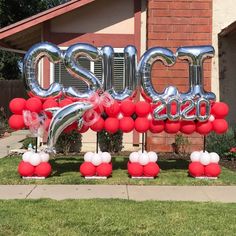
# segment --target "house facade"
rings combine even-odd
[[[39,42],[48,41],[56,44],[63,49],[78,42],[84,42],[99,47],[106,45],[114,46],[116,55],[115,60],[115,88],[122,88],[123,82],[123,48],[128,45],[133,45],[138,49],[138,58],[149,48],[157,46],[166,47],[175,52],[179,46],[207,45],[213,45],[217,55],[211,60],[206,61],[204,65],[204,86],[206,90],[210,90],[217,94],[217,98],[229,103],[231,112],[228,119],[232,125],[235,120],[234,115],[234,102],[236,98],[233,91],[236,86],[234,75],[233,57],[236,57],[234,41],[236,25],[235,5],[233,0],[192,0],[122,0],[118,1],[112,0],[73,0],[66,3],[6,27],[0,30],[0,47],[4,50],[15,51],[23,55],[32,45]],[[173,67],[167,68],[157,62],[154,66],[152,72],[152,81],[157,91],[161,91],[169,85],[175,85],[181,92],[188,91],[188,64],[178,61]],[[83,84],[69,77],[62,65],[53,65],[46,58],[39,63],[39,82],[45,88],[54,81],[58,81],[66,85],[74,85],[83,89]],[[172,151],[171,145],[174,141],[174,135],[163,133],[157,134],[147,133],[147,148],[158,151]],[[80,63],[94,72],[97,76],[101,76],[101,64],[82,61]],[[203,141],[201,135],[193,134],[190,139],[194,150],[201,149]],[[127,142],[137,144],[141,141],[139,135],[135,132],[126,137]]]

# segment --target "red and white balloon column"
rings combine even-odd
[[[215,179],[216,178],[220,175],[221,171],[221,169],[219,165],[219,162],[220,158],[218,154],[214,152],[209,153],[206,151],[193,151],[190,156],[191,162],[189,165],[189,173],[192,177],[197,178],[211,178]]]
[[[32,151],[28,151],[23,154],[22,159],[18,166],[18,173],[24,178],[44,178],[48,177],[51,173],[52,169],[50,164],[49,161],[49,154],[42,152],[36,153]]]
[[[112,168],[111,157],[110,153],[106,152],[101,152],[95,153],[91,152],[87,152],[84,156],[84,161],[80,167],[80,171],[81,175],[88,179],[106,178],[112,175]]]
[[[129,161],[127,165],[128,169],[128,174],[133,178],[152,178],[157,177],[160,171],[160,169],[157,163],[158,157],[156,153],[151,151],[149,152],[143,151],[145,152],[139,151],[137,152],[132,152],[129,157]]]

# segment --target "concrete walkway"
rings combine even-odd
[[[48,198],[57,200],[72,199],[84,199],[101,198],[105,199],[110,198],[123,199],[141,201],[149,200],[168,201],[184,201],[209,202],[236,203],[236,186],[139,186],[117,185],[0,185],[0,199],[33,199]]]
[[[12,132],[10,136],[8,137],[2,138],[0,141],[0,158],[2,158],[8,155],[10,150],[14,149],[18,149],[22,147],[22,143],[19,142],[21,141],[26,138],[26,137],[29,133],[29,131],[27,130],[20,130],[18,131]]]

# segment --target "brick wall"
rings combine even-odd
[[[179,46],[206,45],[211,44],[212,38],[212,0],[196,0],[192,1],[188,0],[148,0],[147,39],[147,47],[161,46],[170,48],[174,53]],[[178,61],[178,63],[171,68],[167,68],[157,62],[153,67],[152,80],[157,91],[161,91],[166,87],[170,85],[174,85],[182,92],[188,91],[188,64]],[[172,151],[171,145],[174,141],[174,135],[167,134],[163,133],[159,134],[154,134],[148,133],[148,148],[157,151]],[[204,83],[205,89],[210,90],[211,61],[208,61],[204,66]],[[202,149],[202,137],[196,133],[190,137],[192,151],[193,150]]]

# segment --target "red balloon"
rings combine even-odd
[[[28,177],[33,176],[35,169],[35,167],[29,163],[27,162],[21,161],[18,166],[18,172],[21,176]]]
[[[105,176],[107,177],[111,175],[112,173],[112,165],[109,163],[103,163],[99,165],[96,169],[97,175],[100,176]]]
[[[92,125],[90,127],[93,131],[97,132],[101,131],[104,127],[104,123],[105,123],[102,117],[100,117],[98,121],[97,121]]]
[[[23,98],[14,98],[14,100],[13,98],[9,104],[9,109],[10,109],[12,113],[21,115],[23,110],[25,109],[26,104],[26,100]]]
[[[25,128],[24,120],[22,115],[18,115],[14,114],[9,118],[8,122],[10,127],[11,128],[15,130],[19,130]]]
[[[149,123],[149,130],[153,133],[159,133],[163,131],[164,131],[165,126],[165,122],[162,120],[151,120]]]
[[[46,119],[45,122],[44,126],[45,124],[45,129],[47,132],[50,125],[51,119]]]
[[[194,121],[181,121],[180,125],[181,123],[180,131],[185,134],[192,134],[196,129],[196,125]]]
[[[104,112],[104,107],[101,105],[97,106],[94,108],[94,111],[98,113],[98,114],[102,114],[100,113]]]
[[[70,132],[77,129],[78,128],[78,124],[79,123],[75,122],[73,123],[64,129],[63,132],[67,133],[71,133]]]
[[[142,133],[146,132],[149,128],[149,120],[145,117],[138,117],[135,121],[135,128],[137,132]]]
[[[155,177],[159,174],[160,170],[159,165],[158,167],[157,163],[151,162],[149,163],[148,164],[144,166],[143,170],[144,174],[144,176],[151,177]]]
[[[35,174],[40,177],[48,177],[51,173],[52,169],[50,164],[47,162],[43,162],[41,163],[37,166],[35,168]]]
[[[165,131],[168,133],[172,133],[170,134],[174,133],[177,133],[180,129],[180,123],[179,121],[175,121],[167,120],[165,123]]]
[[[128,163],[128,171],[129,175],[135,177],[139,177],[143,175],[143,166],[141,164],[133,162],[134,163]]]
[[[83,125],[80,130],[76,130],[80,133],[85,133],[89,128],[89,126]]]
[[[110,133],[114,133],[118,131],[119,127],[119,120],[116,118],[112,117],[108,117],[105,121],[105,122],[104,126],[106,131]]]
[[[220,168],[219,164],[213,163],[208,164],[210,165],[205,166],[205,176],[210,177],[217,177],[219,176],[221,172],[221,168]]]
[[[125,101],[122,101],[120,105],[120,109],[123,115],[129,117],[127,116],[131,116],[135,111],[135,105],[132,101],[128,100],[123,100]]]
[[[80,172],[82,176],[95,176],[96,172],[96,167],[90,162],[83,162],[80,167]]]
[[[120,106],[118,102],[117,101],[113,101],[115,102],[109,107],[105,107],[105,111],[108,116],[111,117],[117,117],[119,112],[120,112]]]
[[[228,105],[226,103],[220,102],[215,102],[212,107],[211,112],[215,117],[216,118],[221,118],[219,119],[223,118],[228,115],[229,109]]]
[[[199,162],[193,162],[189,164],[189,174],[194,177],[197,177],[204,176],[204,166]]]
[[[227,132],[228,128],[228,124],[226,120],[222,119],[216,119],[212,122],[214,131],[218,134],[221,134]]]
[[[212,124],[210,121],[205,121],[207,122],[197,122],[196,125],[196,131],[200,134],[205,135],[209,134],[212,130],[213,129]]]
[[[123,117],[120,121],[120,129],[125,133],[131,132],[134,128],[134,120],[130,117]]]
[[[66,98],[60,101],[59,102],[59,107],[63,107],[68,105],[74,102],[70,99]]]
[[[135,111],[136,113],[139,117],[143,117],[147,116],[150,112],[151,111],[151,107],[149,103],[144,101],[140,101],[136,103],[136,107]]]
[[[43,104],[43,110],[46,110],[48,108],[58,107],[58,103],[54,100],[52,99],[47,99]],[[46,111],[47,116],[50,118],[52,118],[52,114],[53,113],[49,112]]]
[[[33,97],[29,98],[26,102],[26,107],[25,105],[26,110],[30,110],[28,111],[39,113],[42,109],[42,103],[40,99],[35,97]]]

